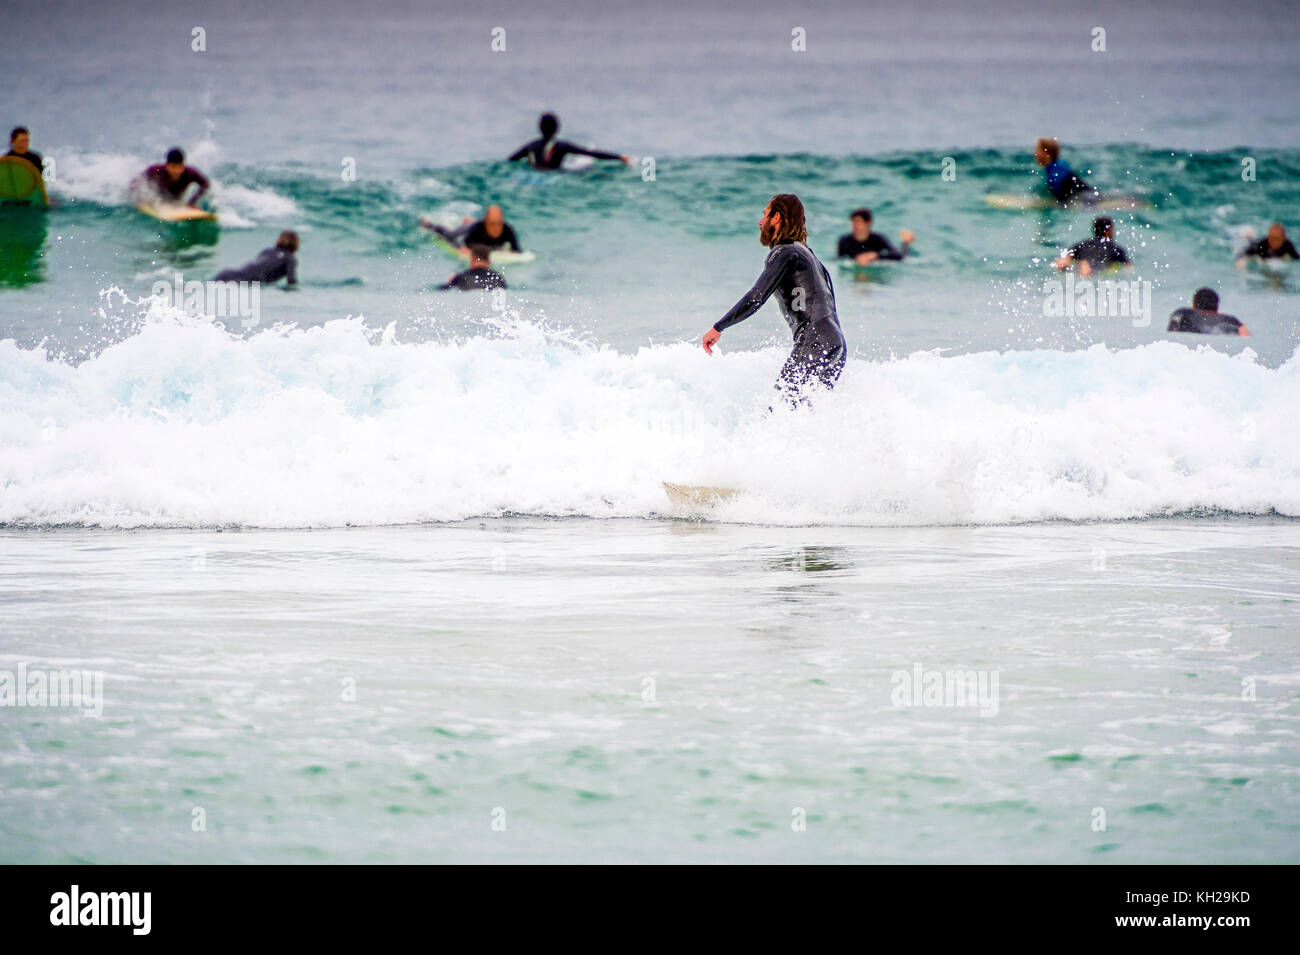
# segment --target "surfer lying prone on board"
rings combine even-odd
[[[759,220],[760,242],[770,249],[760,278],[730,311],[703,335],[702,347],[711,355],[723,331],[754,314],[776,292],[780,309],[793,334],[794,346],[780,373],[776,388],[792,407],[806,402],[803,390],[814,378],[828,389],[833,387],[843,370],[848,353],[837,315],[833,287],[829,273],[808,246],[804,205],[793,193],[773,196]]]
[[[501,206],[493,205],[488,207],[482,220],[477,222],[467,218],[458,229],[446,229],[427,219],[422,220],[421,225],[433,232],[452,245],[458,248],[462,257],[468,258],[470,247],[474,245],[482,245],[494,252],[507,248],[516,253],[522,252],[517,235],[511,226],[505,221]]]
[[[215,281],[228,282],[257,282],[268,285],[284,278],[288,286],[297,285],[295,254],[299,246],[299,238],[295,232],[287,230],[280,233],[275,246],[265,249],[253,260],[237,268],[224,270],[215,275]]]
[[[490,250],[485,246],[477,244],[470,246],[470,268],[452,276],[447,282],[440,286],[440,290],[458,289],[464,291],[506,289],[507,285],[503,276],[489,267]]]
[[[1047,188],[1055,199],[1063,204],[1072,203],[1093,203],[1101,201],[1103,197],[1099,191],[1090,186],[1071,170],[1068,164],[1060,159],[1060,144],[1055,138],[1043,137],[1036,142],[1035,158],[1039,165],[1043,166]]]
[[[1115,240],[1113,219],[1107,217],[1097,217],[1093,224],[1093,238],[1076,244],[1054,261],[1055,269],[1062,271],[1077,263],[1078,274],[1086,278],[1095,271],[1101,271],[1113,265],[1127,266],[1132,264],[1125,251]]]
[[[197,184],[198,188],[185,203],[192,206],[210,189],[210,182],[202,173],[186,164],[183,150],[173,147],[167,154],[165,163],[150,165],[130,184],[133,192],[145,191],[153,193],[164,200],[180,203],[190,186]]]

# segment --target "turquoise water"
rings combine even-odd
[[[171,7],[53,3],[10,15],[1,42],[9,108],[55,165],[48,213],[0,207],[0,684],[19,668],[100,674],[102,716],[69,707],[0,706],[0,860],[11,862],[508,861],[1297,862],[1296,717],[1300,488],[1300,271],[1233,268],[1241,243],[1300,206],[1298,22],[1286,3],[1184,10],[1178,5],[753,5],[743,17],[704,3],[682,11],[586,1],[558,9],[385,3]],[[839,387],[806,411],[766,413],[789,336],[773,305],[727,334],[713,359],[696,342],[759,273],[758,215],[770,194],[803,196],[814,250],[828,260],[853,208],[872,206],[880,231],[919,233],[908,262],[833,276],[851,356]],[[1151,307],[1143,318],[1052,313],[1050,259],[1090,232],[1087,211],[994,209],[983,196],[1036,191],[1033,139],[1058,134],[1074,167],[1102,189],[1142,197],[1139,209],[1111,212]],[[422,215],[453,221],[498,202],[538,261],[505,269],[512,289],[497,300],[433,291],[455,266],[418,228]],[[263,291],[256,323],[194,315],[154,294],[155,283],[203,279],[251,257],[286,227],[301,233],[300,289]],[[161,227],[129,207],[125,182],[174,143],[213,178],[220,227]],[[555,108],[570,139],[654,160],[654,174],[602,164],[547,178],[500,162]],[[1208,283],[1253,335],[1189,340],[1163,332],[1167,314]],[[919,666],[922,676],[969,673],[998,688],[979,704],[899,700],[895,692]],[[738,487],[742,493],[705,513],[674,510],[661,481]]]

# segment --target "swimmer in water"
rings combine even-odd
[[[878,260],[900,261],[906,258],[911,242],[915,240],[915,233],[907,229],[900,230],[901,250],[894,247],[883,234],[871,231],[873,220],[870,209],[860,208],[851,213],[850,222],[852,231],[838,239],[837,258],[851,257],[858,266],[864,266]]]
[[[1192,308],[1178,308],[1171,314],[1167,331],[1204,334],[1216,334],[1242,336],[1250,336],[1250,331],[1237,318],[1218,312],[1219,297],[1213,289],[1203,287],[1194,292]]]
[[[420,223],[450,243],[458,247],[462,257],[468,258],[470,245],[483,245],[493,252],[499,251],[507,247],[517,253],[522,251],[518,238],[512,227],[505,221],[502,209],[496,205],[488,207],[482,220],[477,222],[467,219],[458,229],[447,229],[437,225],[427,218]]]
[[[262,251],[257,258],[237,268],[224,270],[215,275],[215,281],[226,282],[257,282],[269,285],[284,277],[287,286],[297,285],[296,268],[296,252],[299,246],[299,238],[295,232],[287,230],[281,232],[275,245]]]
[[[1271,225],[1265,238],[1252,242],[1246,246],[1236,259],[1236,268],[1244,268],[1251,257],[1266,259],[1289,257],[1293,260],[1300,258],[1294,245],[1287,237],[1285,229],[1281,223],[1276,222]]]
[[[490,250],[485,246],[476,244],[469,247],[470,257],[470,268],[453,276],[441,286],[440,290],[458,289],[464,291],[506,289],[507,285],[503,276],[490,268]]]
[[[1076,244],[1054,262],[1055,268],[1063,272],[1076,262],[1080,276],[1087,278],[1093,271],[1101,271],[1112,265],[1132,265],[1124,249],[1115,242],[1113,220],[1108,217],[1097,217],[1093,224],[1093,238]]]
[[[808,246],[804,207],[796,195],[782,194],[774,196],[764,209],[759,222],[759,241],[770,250],[761,275],[752,288],[702,337],[702,347],[711,355],[724,330],[752,316],[775,293],[795,344],[780,373],[776,387],[792,407],[806,402],[803,390],[814,378],[828,389],[833,388],[845,366],[847,348],[837,316],[833,287],[829,273]]]
[[[1044,169],[1046,184],[1053,197],[1063,204],[1074,202],[1090,203],[1100,201],[1102,197],[1100,193],[1077,176],[1064,161],[1060,159],[1060,144],[1055,138],[1043,137],[1036,142],[1035,159]]]
[[[511,162],[527,158],[535,170],[556,171],[561,169],[565,157],[569,155],[587,156],[601,160],[618,160],[629,166],[635,161],[629,156],[588,149],[556,138],[560,125],[557,117],[549,112],[539,118],[539,127],[542,137],[525,144],[508,158]]]

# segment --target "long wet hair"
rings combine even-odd
[[[773,236],[772,245],[778,244],[787,240],[806,244],[808,237],[804,207],[800,199],[795,194],[779,194],[772,197],[769,204],[770,212],[780,214],[780,228]]]

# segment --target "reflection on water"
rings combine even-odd
[[[27,203],[0,203],[0,287],[22,288],[41,283],[45,277],[45,261],[42,255],[47,237],[46,209]]]

